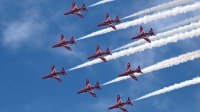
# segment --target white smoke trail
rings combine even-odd
[[[140,11],[131,15],[127,16],[121,19],[125,19],[140,15],[149,13],[155,11],[157,11],[171,7],[182,4],[193,1],[194,0],[176,0],[166,3],[153,7],[150,8],[145,10]]]
[[[160,30],[157,31],[160,31],[170,29],[178,26],[187,24],[191,22],[193,22],[199,20],[200,20],[200,15],[187,19],[184,20],[179,22],[166,27]]]
[[[196,3],[191,5],[181,6],[174,8],[173,9],[160,12],[156,13],[152,15],[147,15],[141,18],[135,20],[122,23],[118,25],[116,25],[116,27],[118,30],[121,29],[125,29],[131,26],[133,26],[144,23],[150,22],[154,20],[159,20],[157,19],[165,18],[170,16],[174,16],[178,14],[185,13],[189,11],[192,11],[200,8],[200,2]],[[98,35],[104,34],[115,30],[111,29],[113,28],[105,28],[107,29],[100,30],[87,35],[82,37],[78,39],[75,40],[79,40],[92,37]]]
[[[134,101],[143,99],[157,95],[166,93],[167,92],[174,91],[172,90],[180,89],[187,86],[198,84],[200,83],[200,77],[195,77],[197,78],[194,78],[190,80],[185,81],[178,84],[174,84],[174,85],[168,87],[164,87],[164,88],[151,93],[145,95],[141,97],[134,100]]]
[[[102,4],[113,1],[115,0],[102,0],[89,6],[90,7],[96,6]]]
[[[151,49],[155,47],[159,47],[165,45],[169,43],[174,43],[178,41],[179,40],[183,40],[189,38],[193,38],[195,36],[199,36],[200,34],[200,28],[196,29],[194,29],[194,30],[183,33],[180,33],[167,38],[162,39],[158,40],[152,41],[152,43],[146,43],[142,45],[136,47],[132,47],[128,49],[113,53],[112,52],[112,56],[110,55],[106,56],[105,58],[108,60],[116,59],[123,56],[127,55],[127,56],[136,52],[143,51],[147,49]],[[68,70],[72,70],[84,67],[89,66],[102,62],[103,61],[99,59],[95,59],[95,60],[90,61],[77,66]]]
[[[152,72],[158,70],[165,68],[171,67],[175,65],[178,65],[184,62],[186,62],[190,60],[193,60],[197,58],[200,58],[200,50],[196,50],[198,51],[195,51],[184,54],[178,56],[173,58],[167,59],[163,61],[162,61],[150,66],[143,69],[142,70],[144,74]],[[128,79],[128,78],[132,78],[129,76],[123,76],[125,77],[120,77],[112,80],[101,85],[106,85],[117,82]],[[135,73],[135,76],[139,76],[143,74]]]
[[[184,32],[188,30],[189,30],[200,27],[200,21],[197,22],[193,23],[192,23],[188,25],[186,25],[182,27],[177,28],[172,30],[157,34],[158,35],[154,36],[149,37],[149,38],[151,41],[164,37],[173,35],[177,33]],[[118,48],[111,51],[115,51],[131,47],[145,43],[147,42],[143,39],[140,39],[140,40],[133,42]]]

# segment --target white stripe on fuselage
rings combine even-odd
[[[57,75],[56,75],[53,77],[59,78],[61,78]]]
[[[67,44],[64,44],[64,46],[69,47]]]

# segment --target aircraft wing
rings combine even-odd
[[[96,48],[96,54],[100,54],[101,52],[99,45],[97,45]]]
[[[80,11],[78,11],[74,13],[77,14],[79,17],[84,18],[82,14],[81,15]]]
[[[62,82],[62,81],[58,75],[54,76],[54,77],[57,81]]]
[[[54,65],[52,65],[51,70],[51,74],[56,72]]]
[[[144,39],[148,42],[151,43],[151,42],[148,38],[144,37],[142,38]]]
[[[110,17],[108,13],[106,15],[106,22],[110,21]]]
[[[112,23],[108,23],[109,26],[116,30],[116,28]]]
[[[127,66],[127,72],[132,71],[130,63],[128,63]]]
[[[65,43],[64,47],[69,50],[71,51],[71,48],[66,44]]]
[[[73,0],[72,5],[72,10],[76,9],[77,7],[75,2]]]
[[[133,74],[130,74],[130,75],[134,80],[138,81],[137,77]]]
[[[92,89],[91,89],[88,91],[92,96],[97,97],[95,93],[94,93]]]
[[[144,31],[142,26],[140,26],[140,35],[144,34]]]
[[[121,103],[121,99],[119,94],[117,97],[117,104],[120,104]]]
[[[119,106],[120,109],[125,112],[129,112],[124,108],[123,104],[122,106]]]
[[[86,81],[86,88],[91,87],[88,79]]]
[[[60,37],[61,41],[61,42],[65,41],[64,35],[62,33],[61,35],[61,39]]]
[[[107,60],[102,56],[98,57],[105,62],[107,62]]]
[[[136,37],[132,37],[131,40],[140,38],[140,36],[134,36]]]

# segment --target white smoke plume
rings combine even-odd
[[[181,6],[174,8],[173,9],[160,12],[156,13],[152,15],[147,15],[141,18],[135,20],[122,23],[118,25],[116,25],[116,27],[118,30],[121,29],[125,29],[131,26],[133,26],[144,23],[150,22],[154,20],[159,20],[157,19],[165,18],[170,16],[174,16],[178,14],[185,13],[191,11],[193,11],[200,8],[200,2],[196,3],[191,5]],[[78,40],[84,39],[99,35],[103,34],[113,31],[115,31],[111,28],[105,28],[107,29],[100,30],[87,35],[82,37],[78,39],[75,40]]]
[[[89,6],[90,7],[96,6],[102,4],[113,1],[115,0],[102,0]]]
[[[140,11],[131,15],[127,16],[121,19],[125,19],[140,15],[145,14],[152,12],[157,11],[171,7],[178,5],[179,5],[189,2],[194,1],[192,0],[176,0],[166,3],[153,7],[150,8],[145,10]]]
[[[157,95],[164,94],[164,93],[179,89],[189,86],[193,85],[198,84],[200,83],[200,77],[195,77],[197,78],[194,78],[190,80],[185,81],[178,84],[174,84],[174,85],[168,87],[164,87],[164,88],[151,93],[145,95],[141,97],[134,100],[134,101],[143,99],[151,97]]]
[[[200,21],[194,23],[192,23],[188,25],[186,25],[182,27],[177,28],[172,30],[157,34],[156,36],[152,36],[148,38],[152,41],[163,37],[164,37],[173,35],[177,33],[183,32],[196,28],[200,27]],[[142,44],[146,43],[147,42],[143,39],[140,39],[140,40],[133,42],[118,48],[111,51],[115,51],[131,47]]]
[[[184,20],[179,22],[166,27],[160,30],[157,31],[160,31],[170,29],[178,26],[188,24],[188,23],[200,20],[200,15],[187,19]]]
[[[187,32],[177,34],[170,37],[158,40],[152,41],[152,43],[146,43],[142,45],[136,47],[132,47],[128,49],[113,53],[112,52],[112,56],[110,55],[106,56],[105,58],[108,60],[116,59],[120,57],[126,56],[127,54],[127,56],[136,52],[143,51],[147,49],[151,49],[155,47],[159,47],[165,45],[169,43],[174,43],[178,41],[179,40],[183,40],[188,38],[192,38],[196,36],[196,37],[200,35],[200,28],[197,28],[199,29],[195,29]],[[95,59],[95,60],[90,61],[83,64],[77,66],[68,70],[68,71],[70,70],[74,70],[80,68],[90,66],[101,62],[103,61],[99,59]]]
[[[200,50],[198,50],[184,54],[178,56],[173,58],[167,59],[163,61],[162,61],[150,66],[143,69],[142,70],[144,74],[153,72],[154,71],[159,70],[165,68],[171,67],[175,65],[178,65],[185,62],[196,59],[196,58],[200,58]],[[129,76],[123,76],[125,77],[120,77],[110,81],[103,84],[101,85],[106,85],[117,82],[128,79],[128,78],[132,78]],[[139,76],[143,74],[135,73],[135,76]]]

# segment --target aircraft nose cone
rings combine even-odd
[[[86,58],[89,59],[91,59],[91,57]]]
[[[77,94],[80,94],[82,92],[78,91]]]
[[[108,110],[112,109],[112,107],[109,107]]]

